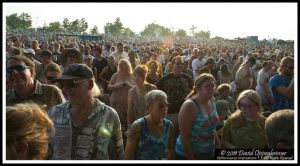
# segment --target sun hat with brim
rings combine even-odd
[[[87,79],[91,79],[95,76],[93,76],[93,71],[87,65],[83,64],[70,64],[64,71],[61,76],[55,79],[54,81],[69,80]]]

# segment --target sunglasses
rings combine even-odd
[[[58,77],[46,76],[47,80],[52,80]]]
[[[28,66],[12,66],[14,67],[10,67],[6,69],[7,74],[10,74],[15,70],[19,72],[21,72],[29,68]]]
[[[84,81],[85,79],[81,80],[77,80],[67,81],[59,82],[60,87],[62,88],[66,87],[67,88],[72,88],[72,89],[77,87],[78,86],[80,82]]]

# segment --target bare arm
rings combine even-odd
[[[130,126],[133,122],[133,107],[134,105],[132,99],[133,92],[132,94],[133,88],[131,88],[128,92],[128,103],[127,118],[127,124],[129,129]]]
[[[180,133],[180,137],[182,142],[183,148],[185,152],[186,158],[191,160],[195,159],[190,140],[189,135],[194,122],[196,119],[196,111],[192,102],[192,101],[187,100],[189,101],[184,102],[184,103],[181,108],[178,116],[178,120]]]
[[[110,81],[109,80],[108,89],[111,90],[117,89],[122,87],[122,85],[120,84],[115,84],[117,76],[116,73],[112,76],[112,77]]]
[[[98,73],[98,72],[96,68],[94,68],[93,73],[96,80],[99,80],[97,79]]]
[[[174,133],[175,135],[174,126],[173,124],[170,124],[170,132],[168,144],[168,151],[165,158],[162,158],[166,160],[171,160],[175,158],[175,138]]]
[[[275,87],[275,90],[282,95],[290,99],[293,99],[294,97],[294,80],[293,78],[289,86],[287,87],[281,86]]]
[[[127,160],[133,160],[136,151],[137,145],[140,139],[141,131],[141,125],[139,125],[137,121],[132,124],[132,125],[126,133],[127,137],[127,141],[125,150],[125,154],[124,159]]]
[[[109,83],[109,80],[104,79],[103,77],[106,72],[107,72],[108,68],[108,66],[104,68],[99,75],[99,80],[102,80],[108,83]]]

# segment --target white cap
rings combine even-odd
[[[35,51],[31,48],[27,48],[29,49],[25,49],[24,52],[26,54],[33,54],[35,57]]]
[[[192,58],[191,57],[187,55],[183,55],[185,56],[182,56],[182,60],[184,61],[188,61]]]

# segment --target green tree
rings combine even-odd
[[[95,25],[90,31],[90,34],[94,35],[98,35],[99,34],[98,29],[99,28]]]
[[[123,35],[126,36],[131,37],[135,35],[135,33],[129,28],[124,28],[123,31]]]
[[[186,31],[182,29],[178,29],[175,34],[175,36],[179,37],[181,39],[187,36],[187,35]]]
[[[124,30],[123,24],[122,23],[120,19],[120,17],[117,17],[114,23],[109,23],[111,22],[106,23],[105,27],[104,25],[104,30],[105,34],[117,35],[121,35]]]
[[[79,20],[77,19],[75,20],[72,22],[71,21],[70,28],[70,32],[73,33],[80,33],[79,22]]]
[[[49,31],[54,32],[60,32],[62,29],[61,23],[57,21],[53,22],[50,22],[48,27]]]
[[[88,28],[88,24],[86,20],[84,19],[86,18],[81,18],[83,19],[79,20],[79,24],[78,27],[79,25],[78,29],[80,33],[81,33],[85,32]]]
[[[6,16],[6,23],[7,27],[13,29],[17,29],[19,24],[20,24],[20,21],[17,15],[17,13],[13,13],[15,14],[12,14],[8,16]]]
[[[164,37],[172,34],[171,29],[160,25],[155,23],[151,23],[151,24],[146,25],[144,29],[141,33],[142,36],[153,37]]]
[[[105,34],[112,34],[113,29],[112,31],[113,24],[108,22],[109,23],[106,23],[105,27],[104,25],[104,30]]]
[[[210,31],[204,31],[200,30],[202,31],[195,33],[195,37],[206,39],[210,39],[210,35],[211,35]]]
[[[71,28],[70,23],[68,18],[64,18],[62,26],[65,32],[69,32],[70,30],[70,26]]]
[[[115,29],[116,34],[119,35],[121,34],[124,28],[123,29],[123,25],[120,19],[120,17],[117,17],[114,23]]]
[[[7,28],[14,29],[27,29],[31,27],[32,25],[32,19],[30,15],[26,13],[23,12],[19,17],[17,13],[12,14],[8,16],[6,16],[6,22]]]
[[[23,13],[25,12],[21,13],[20,18],[19,16],[20,20],[20,24],[22,24],[20,26],[25,29],[30,28],[32,24],[32,20],[31,16],[27,13]]]

